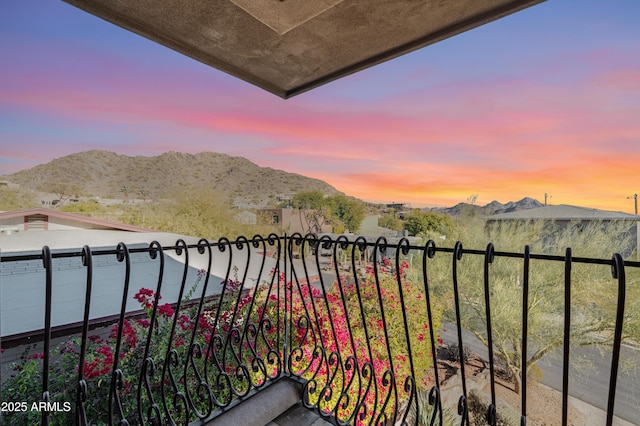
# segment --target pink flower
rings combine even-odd
[[[153,299],[155,294],[154,291],[146,288],[142,288],[134,295],[134,299],[135,299],[140,303],[143,308],[148,309],[153,308]],[[161,299],[161,295],[158,295],[158,299]]]
[[[27,359],[31,360],[44,359],[44,353],[35,353],[33,354],[28,356]]]
[[[127,319],[123,323],[123,330],[122,335],[124,338],[126,343],[131,346],[135,347],[137,340],[137,335],[135,329],[131,325]],[[117,324],[112,327],[111,332],[109,337],[112,339],[116,338],[118,334],[118,326]]]
[[[184,314],[181,314],[178,319],[178,323],[183,330],[187,330],[190,329],[191,325],[191,322],[188,316]]]
[[[162,316],[164,316],[168,318],[172,318],[175,312],[174,310],[169,303],[165,303],[165,304],[158,307],[158,313]]]
[[[102,345],[96,349],[96,355],[93,361],[85,363],[84,368],[84,374],[86,378],[94,378],[103,375],[107,374],[110,372],[113,361],[113,354],[110,346],[106,345]]]
[[[139,325],[144,328],[149,328],[150,324],[150,322],[148,319],[144,318],[142,319],[137,319],[136,322]]]

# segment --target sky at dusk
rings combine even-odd
[[[571,204],[633,213],[633,202],[627,198],[640,190],[640,0],[551,0],[484,26],[321,87],[287,101],[56,0],[3,0],[0,15],[0,175],[11,173],[80,151],[103,149],[121,154],[152,156],[171,151],[192,153],[211,151],[246,157],[257,164],[322,179],[349,195],[373,202],[408,202],[415,206],[451,206],[477,193],[477,203],[516,201],[528,195],[541,201],[548,192],[550,204]]]

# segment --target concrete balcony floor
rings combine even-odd
[[[266,426],[329,426],[333,424],[324,419],[316,412],[303,407],[301,402],[292,407],[275,419],[267,424]]]

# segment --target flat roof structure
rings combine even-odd
[[[487,217],[488,220],[542,220],[571,221],[592,221],[596,220],[613,221],[617,221],[621,220],[628,221],[640,221],[640,216],[625,213],[568,205],[560,204],[562,205],[550,205],[542,207],[492,215]]]
[[[602,223],[619,222],[623,221],[629,224],[629,231],[632,239],[635,239],[635,246],[626,247],[620,247],[620,252],[629,254],[636,250],[638,260],[640,260],[640,252],[637,251],[640,246],[640,216],[621,212],[603,210],[562,204],[560,205],[549,205],[531,209],[527,209],[506,213],[497,214],[485,217],[488,222],[515,221],[546,221],[564,224],[575,222],[588,223]]]
[[[87,278],[87,269],[80,258],[81,245],[88,245],[94,255],[92,265],[93,300],[90,317],[92,321],[115,317],[119,312],[125,277],[125,264],[117,259],[114,251],[121,241],[131,250],[131,278],[127,301],[127,312],[140,310],[140,305],[132,298],[142,287],[156,289],[159,280],[162,276],[162,303],[177,303],[185,267],[186,254],[179,255],[172,248],[180,238],[190,247],[189,252],[186,285],[187,292],[194,284],[199,270],[208,268],[208,251],[201,254],[194,247],[200,239],[194,237],[162,232],[133,232],[118,230],[72,230],[20,232],[8,235],[0,235],[0,338],[5,341],[12,340],[19,341],[23,335],[38,333],[44,328],[45,284],[45,270],[40,256],[43,246],[48,246],[53,254],[67,254],[52,260],[52,300],[53,304],[52,327],[61,327],[82,322]],[[267,271],[276,266],[276,259],[267,254],[262,266],[262,249],[248,246],[240,250],[233,244],[229,250],[221,251],[216,248],[212,249],[211,275],[207,295],[219,294],[222,289],[221,284],[227,275],[232,252],[233,264],[239,268],[239,277],[247,268],[249,277],[267,278],[259,274],[261,266]],[[151,258],[147,250],[151,241],[156,241],[164,247],[164,267],[158,258]],[[256,278],[246,278],[245,288],[253,288],[257,283]],[[201,286],[193,295],[201,295]],[[229,279],[238,279],[232,274]],[[251,251],[251,261],[247,258]]]
[[[64,0],[69,3],[94,15],[282,97],[288,98],[332,81],[429,45],[540,3],[544,0],[342,0],[152,0]]]
[[[138,233],[143,232],[156,232],[146,228],[84,216],[79,214],[70,213],[48,208],[30,208],[17,210],[0,212],[0,233],[13,229],[25,231],[36,228],[45,230],[54,229],[89,229],[123,231],[134,232]]]

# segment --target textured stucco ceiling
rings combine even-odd
[[[230,0],[235,4],[272,29],[281,35],[303,24],[319,15],[344,0],[268,0],[264,1],[246,0]]]
[[[425,46],[539,3],[544,0],[65,0],[88,12],[262,88],[284,98],[290,97],[344,76]]]

